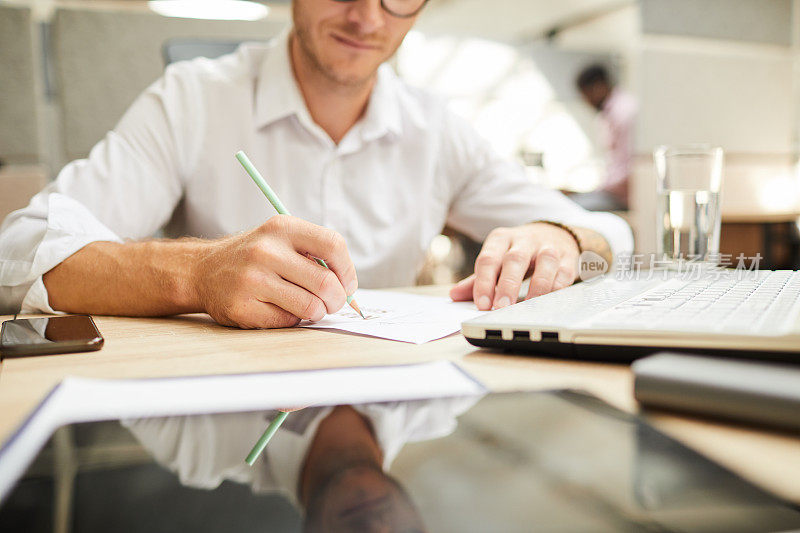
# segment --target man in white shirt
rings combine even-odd
[[[457,300],[474,299],[479,309],[486,310],[514,303],[524,276],[532,274],[530,298],[574,283],[580,250],[593,250],[608,259],[632,249],[631,233],[623,221],[609,214],[589,214],[556,192],[535,188],[516,165],[500,160],[466,123],[448,112],[440,100],[402,84],[383,62],[394,53],[424,5],[424,0],[294,0],[292,33],[269,45],[244,45],[234,54],[215,60],[200,59],[170,66],[163,77],[144,92],[89,157],[64,167],[57,180],[4,222],[0,232],[0,310],[55,311],[142,316],[206,312],[221,324],[250,328],[286,327],[339,310],[357,286],[384,287],[412,284],[430,241],[445,223],[484,243],[474,274],[454,287],[450,295]],[[240,149],[245,151],[295,216],[277,216],[237,163],[233,154]],[[161,227],[172,240],[149,239]],[[324,258],[331,270],[320,267],[310,257]]]

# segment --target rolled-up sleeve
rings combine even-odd
[[[63,168],[55,181],[34,197],[28,206],[9,215],[0,228],[0,313],[17,312],[52,312],[41,276],[87,244],[98,241],[122,242],[127,239],[141,239],[152,235],[168,221],[182,194],[184,169],[191,143],[185,133],[191,125],[181,124],[183,109],[191,99],[191,85],[178,69],[172,69],[143,93],[125,114],[115,129],[93,148],[87,159],[74,161]]]
[[[453,184],[448,221],[450,226],[478,241],[484,240],[490,231],[497,227],[516,226],[538,220],[546,220],[594,230],[603,236],[609,244],[615,258],[633,251],[632,232],[626,222],[619,217],[610,213],[587,211],[559,192],[539,186],[529,179],[521,166],[503,159],[463,120],[451,114],[446,114],[442,150],[443,170]]]

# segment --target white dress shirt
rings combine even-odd
[[[212,490],[226,480],[250,485],[255,492],[281,492],[296,506],[300,477],[306,457],[322,420],[332,411],[333,407],[312,407],[292,412],[274,435],[253,467],[246,464],[244,458],[278,412],[219,414],[128,420],[122,422],[160,464],[176,474],[183,485]],[[481,397],[469,397],[356,405],[351,406],[369,421],[383,455],[383,469],[387,471],[406,443],[437,439],[451,434],[457,426],[456,417],[471,408]]]
[[[338,231],[345,237],[362,287],[372,288],[413,285],[429,244],[446,223],[479,241],[497,226],[515,226],[541,218],[594,229],[604,235],[616,254],[632,250],[632,236],[625,222],[613,215],[586,212],[557,192],[534,186],[519,166],[500,159],[466,122],[448,111],[443,100],[403,84],[386,64],[381,67],[365,114],[337,145],[311,118],[292,73],[286,36],[268,44],[244,44],[234,53],[215,60],[203,58],[174,64],[134,102],[113,131],[94,147],[87,159],[74,161],[25,208],[10,214],[0,229],[0,313],[16,310],[52,312],[41,276],[89,242],[146,239],[163,227],[167,236],[220,237],[258,226],[276,213],[233,157],[238,150],[244,150],[293,215]]]

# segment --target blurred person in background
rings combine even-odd
[[[596,191],[574,194],[570,197],[584,208],[595,211],[610,211],[627,210],[629,206],[629,180],[631,172],[633,149],[633,134],[638,105],[634,97],[614,84],[607,69],[603,65],[595,64],[582,69],[576,80],[576,84],[583,98],[597,113],[601,137],[601,144],[606,150],[607,163],[604,179]]]

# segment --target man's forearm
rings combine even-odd
[[[95,314],[140,316],[160,316],[202,311],[193,284],[193,268],[201,251],[209,242],[195,239],[182,239],[123,243],[105,242],[94,242],[81,249],[45,274],[42,279],[47,290],[51,307],[58,311]]]

